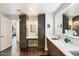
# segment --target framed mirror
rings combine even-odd
[[[31,24],[30,27],[30,32],[35,32],[36,34],[36,24]]]

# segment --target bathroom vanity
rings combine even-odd
[[[52,43],[48,38],[47,41],[48,53],[53,56],[64,56],[64,54]]]
[[[49,54],[53,56],[76,56],[74,55],[78,56],[79,54],[78,55],[79,47],[78,46],[71,43],[66,43],[64,40],[60,39],[57,40],[53,39],[53,36],[47,36],[47,45]],[[74,51],[78,52],[73,54]]]

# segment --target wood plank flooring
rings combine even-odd
[[[29,47],[27,51],[23,50],[25,51],[21,50],[23,51],[20,50],[14,51],[13,52],[12,47],[9,48],[5,50],[0,53],[1,56],[47,56],[48,54],[48,52],[41,49],[39,49],[36,47]]]
[[[16,40],[14,40],[12,46],[13,47],[10,47],[7,49],[1,52],[0,51],[0,56],[48,56],[48,52],[42,49],[40,49],[37,47],[28,47],[27,51],[23,50],[25,51],[21,50],[20,51],[19,42],[16,42]]]

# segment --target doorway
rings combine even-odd
[[[8,31],[7,37],[8,36],[8,38],[11,36],[11,38],[9,40],[7,39],[7,41],[0,42],[3,44],[1,48],[3,47],[3,45],[7,46],[6,45],[9,46],[9,47],[6,48],[6,46],[4,50],[1,50],[1,53],[0,54],[1,56],[15,56],[20,54],[20,49],[19,49],[19,21],[18,20],[9,20],[9,21],[7,20],[7,21],[4,21],[4,20],[6,20],[6,19],[3,19],[3,21],[1,21],[2,24],[5,24],[6,23],[6,26],[4,25],[4,26],[1,26],[1,30],[3,30],[4,28],[7,29],[5,30],[6,32],[5,33],[7,33],[7,31]],[[7,43],[7,41],[9,42]],[[7,44],[4,43],[7,43]],[[3,23],[3,22],[5,22]],[[9,29],[9,28],[11,28]],[[6,31],[6,30],[8,30]],[[10,32],[12,32],[10,33]],[[3,42],[5,42],[3,43]],[[7,27],[8,27],[8,28]],[[10,31],[11,30],[11,31]],[[1,31],[2,32],[2,31]],[[10,34],[10,35],[9,34]],[[7,45],[8,44],[8,45]],[[10,45],[10,46],[9,46]]]
[[[11,54],[14,55],[18,55],[19,53],[18,52],[20,51],[19,46],[19,21],[17,20],[12,20],[12,50]]]

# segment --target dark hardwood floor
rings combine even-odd
[[[12,47],[10,47],[7,49],[1,52],[0,51],[0,56],[48,56],[48,52],[42,49],[40,49],[37,47],[28,47],[27,51],[23,50],[20,50],[19,46],[19,42],[15,42],[17,41],[15,39],[17,38],[13,39]]]

